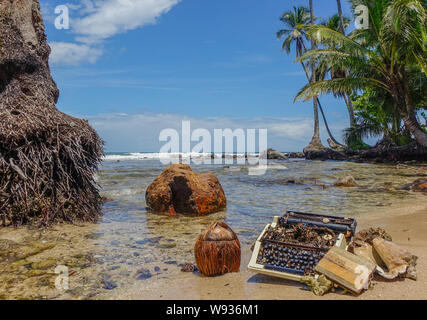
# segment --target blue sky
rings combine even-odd
[[[298,4],[306,5],[309,1],[283,0],[109,0],[102,1],[78,0],[67,2],[41,0],[49,43],[53,50],[50,61],[53,76],[61,92],[58,106],[60,110],[79,117],[88,118],[106,142],[106,151],[159,151],[158,137],[160,130],[170,127],[180,129],[181,119],[191,119],[193,127],[220,128],[269,128],[269,145],[280,150],[301,150],[310,140],[312,133],[312,102],[292,103],[296,93],[307,82],[299,64],[294,63],[295,56],[287,56],[280,51],[280,43],[274,35],[282,26],[278,18],[285,11]],[[349,121],[344,101],[322,96],[321,100],[334,133],[340,138]],[[70,30],[57,30],[54,25],[56,5],[65,4],[70,8]],[[336,12],[336,0],[314,0],[316,16],[327,18]],[[343,0],[345,14],[350,14],[348,2]],[[326,145],[325,131],[322,124],[322,136]]]

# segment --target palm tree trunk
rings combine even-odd
[[[340,21],[340,25],[341,33],[345,34],[344,23],[344,21],[342,11],[341,1],[339,0],[337,0],[338,13],[339,15]]]
[[[421,128],[415,116],[415,114],[412,114],[408,116],[403,116],[403,119],[405,126],[410,132],[414,137],[417,142],[421,145],[425,147],[427,147],[427,135]]]
[[[404,66],[402,66],[400,72],[402,76],[402,80],[404,96],[404,101],[406,105],[406,108],[401,108],[404,110],[404,114],[402,116],[405,126],[410,132],[414,137],[417,142],[422,146],[427,147],[427,135],[422,129],[416,118],[415,110],[412,101],[408,81],[406,71]]]
[[[308,146],[303,150],[314,149],[323,149],[324,147],[322,144],[320,137],[319,123],[318,110],[317,101],[317,97],[314,97],[313,100],[314,122],[314,131],[312,139]],[[314,17],[313,0],[309,0],[310,8],[310,12],[311,24],[314,24]],[[313,64],[311,67],[311,78],[310,82],[316,82],[315,67]],[[313,49],[316,47],[314,41],[311,41],[311,48]]]
[[[350,126],[352,127],[356,126],[356,122],[355,118],[354,109],[352,103],[352,101],[349,95],[345,94],[344,95],[344,99],[348,110],[350,121]]]
[[[333,142],[334,143],[339,146],[344,146],[336,140],[332,134],[328,125],[324,112],[319,99],[316,96],[317,104],[318,106],[322,116],[327,132],[330,138]],[[308,81],[311,82],[310,76],[306,67],[302,61],[301,60],[301,64],[306,75]]]

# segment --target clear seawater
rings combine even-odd
[[[249,176],[247,165],[191,165],[195,172],[211,172],[218,176],[227,197],[227,210],[210,215],[198,217],[170,217],[151,213],[146,210],[145,193],[147,186],[167,167],[157,159],[125,155],[109,155],[104,161],[97,176],[102,196],[112,200],[104,204],[102,217],[97,224],[59,225],[46,230],[39,230],[27,227],[0,229],[0,298],[32,298],[81,299],[107,297],[116,290],[137,285],[143,287],[159,278],[168,278],[179,272],[183,263],[194,262],[193,247],[198,234],[215,220],[222,220],[229,224],[239,236],[242,246],[249,248],[266,224],[276,215],[282,215],[285,209],[345,216],[357,218],[370,213],[381,207],[404,201],[411,202],[426,196],[397,189],[401,186],[426,175],[426,167],[421,165],[390,165],[327,161],[310,161],[295,159],[287,161],[269,161],[265,175]],[[51,244],[52,247],[13,263],[4,259],[8,250],[21,251],[38,244]],[[53,271],[58,264],[69,267],[69,290],[59,290],[55,288],[56,275]],[[333,182],[350,174],[356,179],[358,186],[350,188],[334,187]]]

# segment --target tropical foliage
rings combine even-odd
[[[337,29],[336,25],[323,24],[302,24],[296,27],[301,33],[316,43],[317,47],[307,51],[298,58],[300,62],[326,70],[332,75],[341,73],[340,77],[319,78],[308,83],[297,95],[295,100],[301,99],[306,100],[328,93],[347,96],[356,111],[355,122],[346,132],[346,141],[351,143],[359,138],[382,135],[391,138],[398,144],[406,143],[414,139],[423,146],[427,146],[427,135],[424,124],[426,120],[420,110],[427,109],[427,78],[427,23],[426,0],[352,0],[353,7],[363,3],[369,10],[369,29],[357,29],[348,35]]]
[[[282,45],[282,51],[286,52],[289,56],[291,52],[292,47],[295,47],[295,54],[296,58],[301,57],[307,50],[305,42],[307,38],[304,30],[299,27],[302,25],[308,25],[311,21],[310,13],[309,9],[303,6],[298,7],[294,6],[292,10],[286,12],[280,17],[280,21],[284,24],[285,28],[278,31],[277,34],[277,39],[284,39]],[[319,127],[319,123],[317,109],[318,107],[320,109],[325,126],[331,140],[336,145],[340,145],[333,136],[330,130],[321,104],[317,96],[314,103],[314,133],[313,140],[317,142],[318,147],[323,148],[320,141]],[[300,62],[309,83],[313,77],[308,67],[302,62]],[[321,68],[316,68],[314,72],[322,72]],[[319,74],[315,76],[323,77],[326,75],[324,74]]]

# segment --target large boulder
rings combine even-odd
[[[146,190],[146,199],[147,207],[154,212],[174,214],[180,213],[185,214],[207,214],[216,212],[226,207],[226,198],[222,187],[218,179],[214,174],[208,173],[198,174],[193,171],[189,165],[183,164],[172,164],[165,169],[162,174],[153,181]]]

